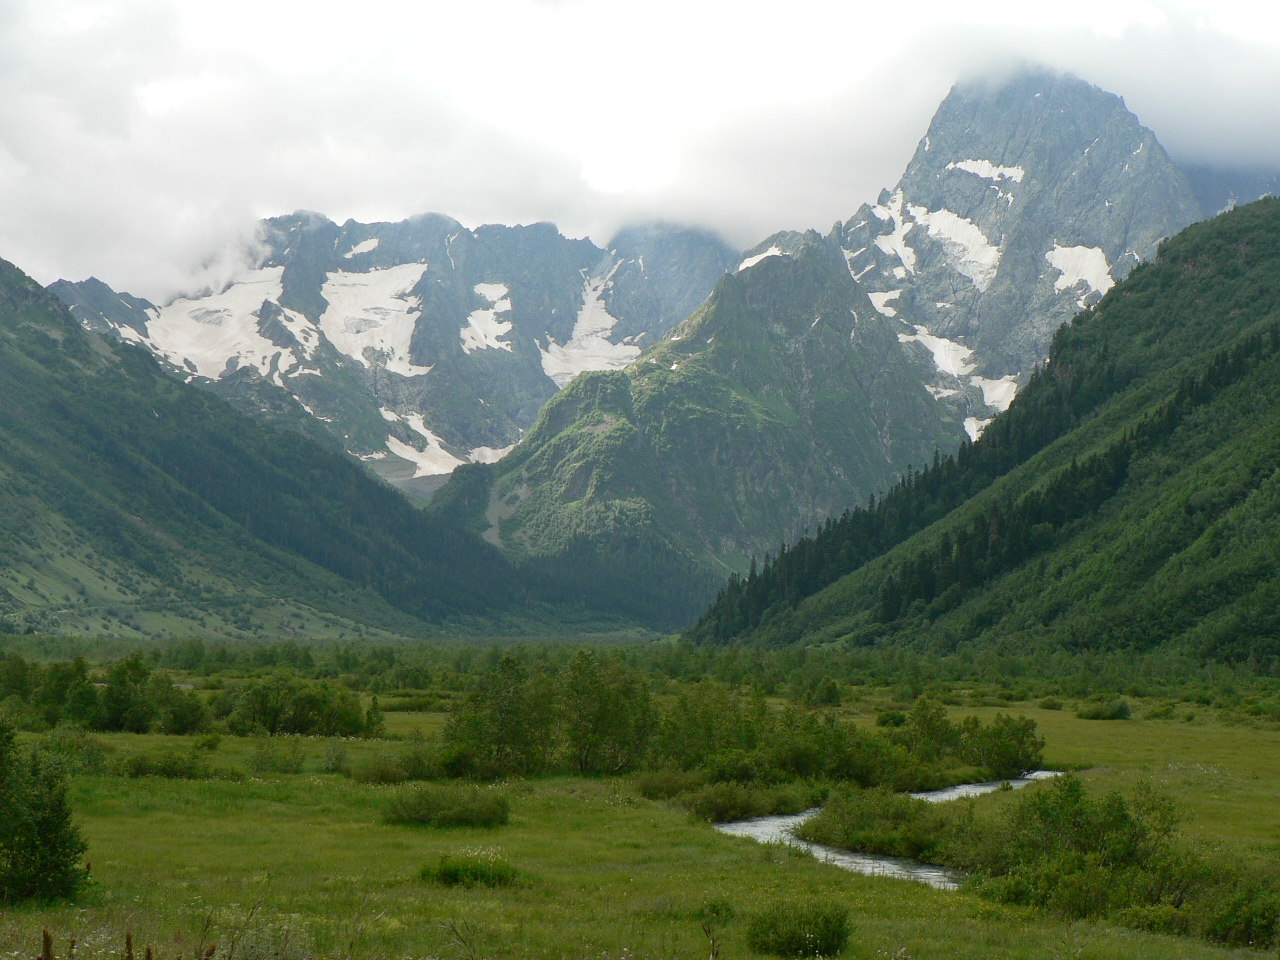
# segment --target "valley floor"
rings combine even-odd
[[[844,957],[953,958],[1210,958],[1259,954],[1102,925],[1060,923],[1041,913],[993,905],[966,892],[943,892],[905,881],[852,875],[803,855],[721,835],[676,807],[641,799],[625,779],[556,778],[499,784],[511,796],[511,825],[495,829],[432,830],[382,824],[381,812],[398,787],[372,786],[317,772],[326,740],[304,740],[308,773],[214,781],[76,777],[71,790],[75,814],[89,842],[96,886],[78,906],[0,912],[0,955],[34,955],[47,925],[62,956],[72,936],[80,959],[122,955],[125,930],[133,931],[136,951],[152,946],[158,959],[193,955],[202,944],[219,943],[217,957],[303,957],[586,958],[700,958],[712,951],[696,917],[709,898],[729,902],[738,915],[719,935],[723,957],[747,957],[744,914],[780,896],[837,898],[853,911],[853,931]],[[1047,766],[1083,766],[1087,783],[1126,790],[1144,777],[1179,800],[1192,838],[1245,858],[1274,858],[1280,851],[1280,732],[1192,716],[1184,705],[1168,718],[1111,722],[1079,720],[1069,712],[1029,708],[1047,739]],[[421,868],[444,854],[477,847],[499,848],[526,878],[512,889],[438,888],[418,879]],[[188,749],[189,739],[119,734],[101,737],[121,754]],[[226,736],[212,758],[216,766],[243,774],[251,741]],[[439,729],[440,714],[389,714],[392,734]],[[348,744],[353,761],[381,748],[377,741]],[[1153,705],[1137,704],[1139,717]]]

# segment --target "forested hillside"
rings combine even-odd
[[[265,630],[276,633],[334,633],[342,625],[413,635],[452,618],[530,616],[528,581],[479,538],[435,522],[348,460],[294,434],[261,427],[217,399],[166,376],[145,351],[87,332],[58,301],[8,263],[0,262],[0,488],[0,614],[9,630],[33,628],[132,635],[179,632],[238,636]]]
[[[834,520],[727,587],[691,634],[707,641],[746,638],[769,642],[847,638],[858,644],[910,644],[942,650],[974,641],[1016,647],[1143,648],[1172,643],[1205,657],[1265,664],[1280,654],[1277,602],[1280,598],[1280,505],[1280,200],[1263,200],[1187,229],[1055,338],[1049,362],[980,440],[912,475],[884,497]]]

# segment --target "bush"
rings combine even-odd
[[[363,783],[386,784],[402,783],[410,778],[396,759],[384,751],[379,750],[375,752],[360,765],[352,769],[350,774],[353,779]]]
[[[64,777],[36,751],[24,755],[19,752],[11,724],[0,720],[0,866],[0,903],[14,903],[26,900],[49,900],[74,897],[87,883],[88,873],[79,861],[88,847],[71,819]]]
[[[220,734],[216,732],[211,732],[197,736],[193,744],[193,749],[215,752],[220,748],[222,738]]]
[[[408,780],[428,780],[440,778],[444,772],[436,751],[423,740],[412,741],[398,759],[398,765]]]
[[[850,917],[848,909],[843,905],[831,902],[799,902],[793,901],[776,904],[749,915],[747,927],[747,944],[753,951],[784,957],[830,957],[839,954],[847,943],[850,931]]]
[[[1047,697],[1040,701],[1039,705],[1041,709],[1056,711],[1064,709],[1062,701],[1054,697]]]
[[[304,763],[304,756],[301,743],[295,739],[282,740],[278,738],[260,737],[256,741],[247,758],[246,763],[251,772],[258,775],[267,774],[298,774],[302,772]]]
[[[509,823],[509,803],[506,796],[491,790],[458,785],[424,785],[403,793],[394,799],[388,807],[384,816],[385,822],[393,824],[419,824],[437,827],[495,827]]]
[[[215,778],[217,774],[206,759],[195,754],[181,754],[170,751],[155,756],[145,755],[133,755],[119,758],[111,763],[111,772],[119,776],[130,778],[155,777],[194,780]]]
[[[840,790],[832,796],[820,814],[800,826],[796,832],[802,839],[866,853],[930,860],[951,832],[952,809],[942,804],[933,804],[882,788],[862,789],[854,787]]]
[[[348,775],[351,771],[349,756],[345,745],[340,741],[330,741],[326,744],[321,761],[321,772],[329,774],[339,774]]]
[[[1101,720],[1128,720],[1131,716],[1131,709],[1129,703],[1125,700],[1116,700],[1108,703],[1078,710],[1077,715],[1080,719]]]
[[[900,710],[894,709],[890,709],[879,712],[876,717],[876,725],[880,727],[887,727],[892,728],[906,726],[908,718],[907,714]]]
[[[670,800],[681,794],[691,792],[704,785],[706,778],[696,771],[685,771],[671,767],[665,767],[661,769],[648,771],[637,774],[633,781],[638,792],[649,800]]]
[[[107,750],[103,744],[80,728],[60,726],[49,733],[41,744],[41,750],[67,774],[79,774],[96,775],[104,773],[107,767]]]
[[[771,786],[747,785],[730,782],[719,782],[706,785],[690,793],[682,794],[678,800],[697,817],[712,822],[724,822],[762,816],[798,813],[822,802],[820,793],[800,785]]]
[[[309,681],[283,675],[278,675],[260,679],[252,679],[219,694],[213,701],[214,714],[224,719],[230,732],[244,736],[260,730],[273,735],[287,734],[331,736],[360,736],[367,732],[367,715],[361,711],[359,700],[351,691],[324,681]]]
[[[424,866],[421,872],[421,879],[443,886],[458,886],[471,887],[479,885],[496,888],[515,885],[520,879],[519,871],[506,860],[498,850],[486,848],[469,848],[461,851],[456,855],[442,854],[436,864]]]

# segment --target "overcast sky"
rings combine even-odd
[[[565,233],[604,242],[624,222],[658,217],[712,227],[743,248],[779,229],[826,228],[897,180],[938,103],[955,80],[1027,61],[1069,71],[1121,95],[1177,159],[1280,167],[1280,5],[1230,0],[1191,3],[1112,0],[1019,3],[699,0],[294,0],[0,0],[0,254],[44,282],[97,275],[115,287],[160,300],[226,270],[257,218],[307,208],[344,220],[387,220],[437,210],[467,223],[555,221]]]

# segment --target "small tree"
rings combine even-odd
[[[0,903],[13,903],[28,900],[48,900],[73,897],[87,881],[88,873],[79,860],[88,847],[72,820],[66,796],[66,782],[57,770],[35,751],[24,753],[17,746],[13,727],[0,718]]]
[[[615,658],[601,658],[589,651],[580,650],[561,673],[560,684],[561,724],[568,754],[575,768],[581,773],[617,773],[634,767],[644,754],[656,721],[650,693],[644,679]]]

